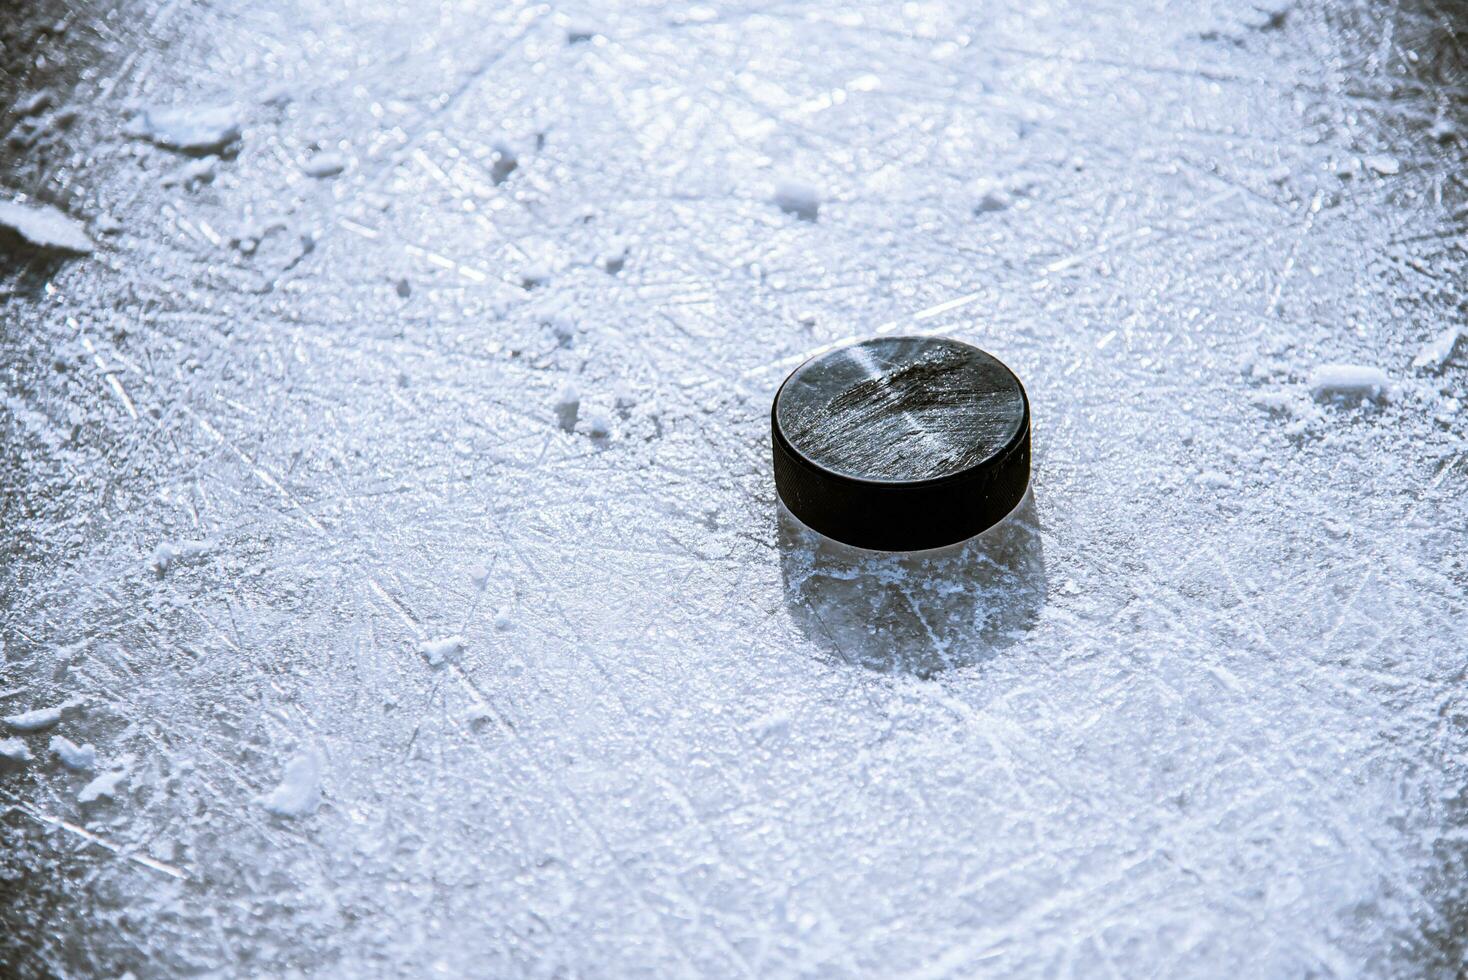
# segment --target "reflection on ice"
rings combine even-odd
[[[779,512],[781,559],[787,607],[802,632],[832,657],[876,671],[930,676],[945,670],[983,662],[1018,640],[1035,622],[1047,595],[1043,556],[1034,497],[1029,492],[1019,506],[999,525],[965,542],[942,549],[910,553],[880,553],[848,547],[809,530],[781,505]]]

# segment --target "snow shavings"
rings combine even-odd
[[[57,724],[62,720],[65,704],[51,708],[37,709],[4,717],[3,721],[13,731],[27,733],[42,731]]]
[[[1398,174],[1402,168],[1399,160],[1393,156],[1382,154],[1373,154],[1362,157],[1362,163],[1371,170],[1382,176],[1389,176]]]
[[[321,782],[325,761],[320,749],[308,748],[293,756],[287,763],[281,781],[270,792],[256,798],[256,802],[269,812],[280,817],[295,818],[307,816],[315,812],[320,803],[321,791]]]
[[[601,439],[609,438],[614,432],[610,414],[603,408],[593,408],[587,415],[585,423],[587,433],[594,438]]]
[[[774,203],[783,211],[805,221],[815,221],[818,216],[821,200],[821,196],[817,188],[811,183],[793,178],[785,178],[776,185],[773,196]]]
[[[580,396],[579,391],[572,380],[567,380],[561,387],[555,396],[554,408],[560,428],[565,431],[570,432],[574,430],[577,422],[580,404]]]
[[[32,761],[33,756],[28,748],[21,739],[14,737],[0,739],[0,757],[13,763],[23,764]]]
[[[141,111],[130,120],[125,128],[127,135],[148,141],[163,148],[191,154],[220,153],[241,138],[242,128],[239,110],[230,105],[200,107],[147,108]]]
[[[162,542],[156,546],[149,560],[149,568],[160,576],[167,572],[177,562],[189,560],[200,557],[213,548],[213,542],[208,540],[180,540],[169,542]]]
[[[759,717],[750,724],[749,729],[759,741],[765,742],[782,739],[789,734],[792,719],[789,713],[781,711],[775,711]]]
[[[56,208],[45,205],[24,205],[11,201],[0,201],[0,226],[8,229],[29,244],[37,248],[82,254],[89,254],[93,249],[93,245],[82,224]]]
[[[74,770],[83,771],[95,768],[97,761],[97,750],[92,744],[86,744],[79,746],[64,736],[54,734],[49,743],[49,750],[58,757],[64,766]]]
[[[1359,401],[1363,400],[1380,401],[1389,399],[1392,388],[1390,380],[1380,369],[1370,366],[1336,363],[1318,365],[1310,375],[1310,389],[1312,396],[1318,401],[1350,400]]]
[[[1463,333],[1463,328],[1455,324],[1449,326],[1422,345],[1412,362],[1412,367],[1419,370],[1436,371],[1442,368],[1451,357]]]
[[[974,215],[1005,210],[1014,205],[1017,199],[1029,196],[1034,186],[1034,179],[1026,175],[1020,174],[1004,178],[982,177],[972,183],[969,193],[973,202],[972,209]]]
[[[206,157],[187,162],[172,172],[159,179],[162,187],[182,187],[186,190],[190,190],[213,181],[217,174],[217,159]]]
[[[95,802],[104,798],[116,798],[120,784],[128,775],[127,769],[121,768],[98,775],[85,785],[77,796],[77,801],[83,804]]]
[[[348,161],[344,154],[333,151],[326,151],[317,153],[301,165],[303,173],[312,178],[321,179],[334,177],[339,175],[347,169]]]
[[[467,641],[462,635],[455,634],[419,643],[417,648],[431,666],[437,667],[445,663],[457,660],[467,645]]]
[[[1194,481],[1197,485],[1206,489],[1217,490],[1224,490],[1236,488],[1236,482],[1226,474],[1218,470],[1208,470],[1198,474]]]

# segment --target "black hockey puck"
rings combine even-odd
[[[782,500],[795,517],[815,531],[850,545],[889,552],[928,549],[962,541],[998,523],[1021,501],[1028,485],[1030,465],[1030,414],[1027,396],[1017,377],[999,360],[972,345],[938,337],[893,337],[869,340],[822,354],[800,365],[779,388],[772,409],[775,484]]]

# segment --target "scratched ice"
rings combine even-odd
[[[41,0],[11,6],[0,27],[0,196],[86,229],[90,255],[4,235],[0,282],[0,718],[22,718],[0,763],[0,974],[17,977],[134,975],[1451,977],[1468,968],[1468,742],[1464,284],[1468,279],[1468,39],[1461,0],[1154,3],[1147,0],[737,4],[239,3]],[[992,349],[1027,381],[1035,416],[1035,495],[1003,532],[937,556],[861,556],[813,540],[778,514],[768,471],[768,399],[795,363],[848,337],[927,330]],[[194,151],[212,180],[165,180],[192,161],[127,130],[141,110],[229,106],[239,137]],[[81,769],[51,745],[91,748]]]

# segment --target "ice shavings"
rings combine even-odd
[[[37,732],[52,727],[61,721],[64,705],[50,708],[37,709],[4,717],[3,721],[11,730],[24,733]]]
[[[456,660],[468,644],[463,635],[454,634],[436,639],[424,641],[418,644],[418,652],[423,655],[430,665],[436,667],[450,661]]]
[[[1368,168],[1383,176],[1390,176],[1399,173],[1401,169],[1401,163],[1397,158],[1384,154],[1373,154],[1362,157],[1362,163]]]
[[[503,139],[499,139],[492,144],[493,162],[491,168],[491,180],[496,185],[503,183],[519,167],[519,153],[510,141]]]
[[[818,190],[813,184],[797,179],[787,178],[782,180],[776,185],[773,196],[774,203],[784,212],[806,221],[815,221],[818,216],[820,204],[820,195]]]
[[[750,724],[749,728],[759,741],[764,742],[784,738],[789,732],[792,718],[787,712],[775,711],[757,718]]]
[[[164,148],[187,153],[219,153],[240,139],[242,131],[239,109],[231,104],[218,106],[153,108],[143,109],[128,122],[125,131],[130,136],[146,140]]]
[[[1004,178],[984,177],[977,179],[970,187],[973,213],[978,214],[1006,210],[1014,204],[1017,198],[1025,197],[1030,194],[1034,184],[1033,178],[1020,174]]]
[[[315,812],[320,803],[322,774],[325,760],[319,749],[309,748],[296,754],[287,763],[281,780],[270,792],[257,798],[257,802],[266,810],[274,815],[291,818],[303,817]]]
[[[1384,400],[1390,396],[1391,380],[1379,369],[1371,366],[1337,363],[1318,365],[1311,373],[1309,385],[1312,396],[1318,401],[1341,400]]]
[[[79,746],[64,736],[54,734],[49,743],[49,750],[58,757],[65,767],[75,770],[89,770],[95,768],[97,760],[97,750],[92,744],[86,744]]]
[[[567,380],[562,386],[555,397],[554,406],[559,426],[565,431],[569,432],[574,430],[578,417],[580,402],[580,394],[573,381]]]
[[[149,567],[158,574],[163,575],[174,563],[199,557],[207,553],[213,546],[213,542],[206,540],[179,540],[170,542],[162,542],[156,546],[149,560]]]
[[[347,167],[347,158],[341,153],[333,151],[318,152],[302,165],[302,171],[308,176],[319,179],[334,177],[344,172]]]
[[[32,761],[33,757],[29,749],[21,739],[14,737],[0,739],[0,757],[14,763],[26,763]]]
[[[168,187],[182,186],[186,191],[213,181],[217,174],[217,162],[215,158],[205,157],[185,163],[176,170],[163,176],[160,180],[161,186]]]
[[[1422,345],[1412,362],[1413,369],[1434,371],[1442,368],[1451,357],[1463,333],[1463,328],[1455,324],[1449,326]]]
[[[120,784],[128,774],[126,768],[121,768],[98,775],[85,785],[77,796],[78,802],[84,804],[94,802],[104,798],[115,798]]]
[[[586,420],[586,428],[588,433],[595,438],[609,438],[613,431],[610,415],[605,409],[595,408],[588,413]]]
[[[11,201],[0,201],[0,224],[31,245],[38,248],[83,254],[93,251],[93,245],[82,224],[58,209],[47,205],[24,205]]]

